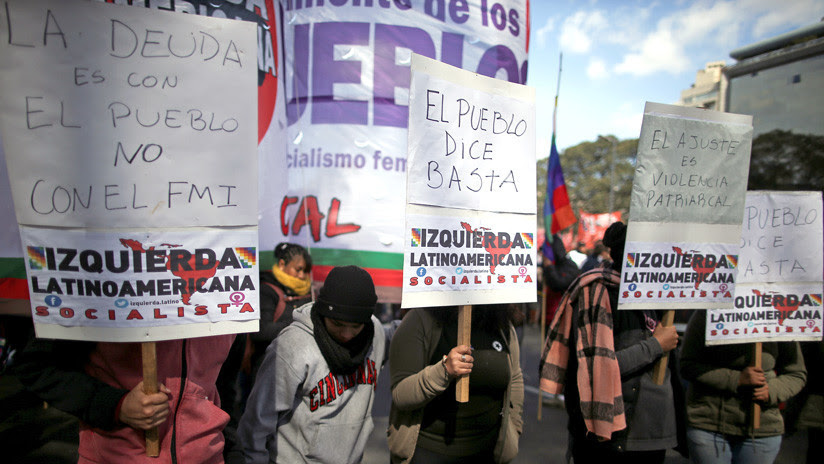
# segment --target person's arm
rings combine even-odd
[[[705,311],[696,311],[690,319],[684,337],[680,355],[681,369],[681,375],[685,380],[698,382],[721,391],[736,393],[742,381],[742,371],[713,364],[707,361],[722,362],[726,360],[716,360],[708,353],[705,344],[705,327],[706,315]]]
[[[390,372],[392,387],[392,400],[394,405],[401,410],[412,410],[420,408],[439,395],[448,387],[452,379],[447,370],[446,365],[441,362],[429,365],[429,356],[424,349],[427,335],[424,331],[420,311],[412,310],[407,313],[395,333],[390,346]]]
[[[656,327],[653,336],[620,350],[616,350],[616,357],[618,361],[620,372],[622,376],[627,376],[644,369],[655,362],[665,353],[669,352],[677,346],[678,338],[677,332],[675,326],[665,327],[659,323]]]
[[[804,386],[807,378],[807,373],[799,342],[784,342],[778,344],[778,357],[776,361],[775,369],[777,376],[767,380],[768,396],[768,405],[774,405],[786,401],[799,393]]]
[[[238,439],[243,448],[243,453],[247,463],[256,463],[265,464],[270,462],[270,453],[275,456],[277,452],[276,446],[277,442],[278,422],[280,415],[291,411],[294,400],[306,378],[306,365],[301,360],[284,357],[284,351],[295,355],[294,347],[278,349],[281,344],[289,345],[295,343],[290,337],[276,339],[267,351],[249,398],[238,428]]]
[[[84,342],[44,339],[32,339],[23,351],[19,353],[15,360],[14,372],[26,387],[49,405],[75,416],[90,426],[107,430],[114,429],[118,424],[119,406],[130,390],[116,388],[90,376],[82,368],[94,346],[93,342]]]
[[[91,342],[83,342],[63,340],[32,339],[17,359],[15,373],[27,388],[55,408],[73,415],[92,427],[108,430],[125,425],[143,431],[157,426],[167,419],[170,409],[169,401],[170,393],[163,383],[158,383],[158,393],[144,394],[142,381],[130,390],[113,387],[87,374],[84,370],[84,365],[95,344]]]
[[[663,353],[661,346],[653,336],[623,349],[615,351],[619,366],[621,377],[630,375],[645,368],[660,358]]]

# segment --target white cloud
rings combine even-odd
[[[604,40],[609,43],[621,45],[627,47],[639,42],[642,40],[646,31],[641,26],[648,21],[653,12],[654,4],[645,6],[621,6],[609,12],[609,27],[603,33]]]
[[[780,8],[776,8],[772,2],[761,0],[742,0],[744,6],[763,14],[756,19],[752,29],[753,37],[760,39],[773,35],[776,29],[785,27],[789,24],[796,26],[808,25],[818,22],[824,14],[824,0],[796,0],[783,3]]]
[[[703,60],[724,59],[730,50],[738,46],[743,30],[756,39],[765,38],[789,26],[796,27],[816,22],[824,12],[824,0],[795,0],[777,5],[775,0],[700,0],[695,2],[684,2],[659,20],[652,31],[636,43],[615,67],[616,73],[644,76],[659,72],[674,74],[702,67],[703,63],[691,60]],[[640,20],[635,27],[644,28]]]
[[[644,76],[659,72],[666,72],[677,74],[690,68],[690,63],[685,54],[683,47],[673,35],[671,30],[660,28],[645,38],[637,52],[625,54],[622,62],[615,66],[615,71],[620,74],[628,74],[638,76]]]
[[[550,17],[547,20],[545,24],[541,27],[535,31],[535,36],[539,45],[542,47],[546,44],[546,38],[548,34],[554,32],[555,28],[555,19]]]
[[[666,72],[676,75],[699,65],[692,63],[688,56],[693,56],[686,49],[697,47],[702,47],[714,49],[720,46],[726,50],[733,44],[737,33],[737,16],[741,14],[731,2],[718,2],[711,5],[705,2],[689,5],[686,9],[673,11],[670,15],[659,20],[654,30],[645,36],[633,50],[625,55],[622,60],[615,68],[617,73],[644,76],[659,72]]]
[[[594,58],[591,59],[587,68],[587,74],[590,79],[597,80],[604,79],[608,76],[606,64],[603,59]]]
[[[608,24],[603,13],[597,10],[592,12],[583,11],[579,11],[565,19],[561,27],[561,31],[559,40],[561,49],[565,52],[578,53],[587,53],[591,49],[593,42],[593,37],[599,35],[603,30],[607,28]]]
[[[630,139],[639,137],[643,116],[643,103],[639,108],[639,104],[622,103],[609,117],[609,126],[618,133],[610,134],[622,139]]]

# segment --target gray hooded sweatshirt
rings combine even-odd
[[[332,374],[315,341],[310,313],[313,304],[309,303],[295,310],[293,323],[284,329],[268,348],[239,426],[238,434],[247,463],[359,463],[373,427],[371,413],[378,373],[383,364],[386,351],[386,335],[379,321],[373,315],[370,322],[375,325],[373,343],[364,363],[354,374],[347,376]]]

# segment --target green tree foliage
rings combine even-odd
[[[612,153],[615,148],[614,165],[614,184],[613,211],[621,211],[625,218],[629,210],[630,196],[633,181],[638,139],[620,141],[614,136],[599,137],[595,142],[585,142],[567,149],[559,155],[571,203],[577,217],[581,209],[588,213],[609,213],[609,195],[611,180]],[[542,223],[543,204],[546,193],[547,157],[537,162],[538,207],[539,223]]]
[[[748,190],[806,190],[819,191],[824,190],[824,136],[820,136],[808,134],[794,134],[790,131],[776,130],[757,136],[753,141],[748,182]]]

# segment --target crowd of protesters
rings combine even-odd
[[[370,274],[355,266],[334,267],[314,296],[309,277],[312,261],[308,251],[297,244],[277,244],[273,269],[261,272],[261,325],[258,333],[158,342],[158,393],[144,394],[139,343],[95,343],[33,339],[16,360],[14,370],[28,388],[50,404],[81,419],[79,462],[295,463],[299,462],[360,463],[373,425],[371,416],[378,376],[388,360],[392,399],[387,433],[391,463],[507,463],[517,457],[523,425],[524,384],[520,358],[523,319],[535,320],[518,305],[475,305],[469,345],[457,343],[457,307],[419,308],[407,311],[401,321],[383,325],[375,316],[377,296]],[[809,462],[821,453],[824,413],[821,372],[808,372],[804,364],[821,366],[824,343],[764,343],[762,367],[752,367],[747,345],[704,346],[704,313],[696,310],[683,337],[661,323],[661,310],[616,311],[627,226],[615,222],[588,254],[580,243],[568,254],[559,236],[551,242],[552,256],[542,264],[548,330],[539,369],[541,389],[563,399],[568,416],[568,462],[662,463],[671,448],[698,463],[770,463],[775,460],[785,428],[781,405],[796,397],[796,427],[809,430]],[[146,457],[144,432],[156,427],[159,433],[160,459]],[[472,386],[467,403],[455,401],[456,381],[470,375]],[[662,384],[651,378],[655,363],[669,354]],[[753,429],[748,412],[754,403],[761,407],[761,426]]]
[[[569,417],[568,428],[570,438],[569,455],[574,462],[663,463],[667,449],[674,449],[696,463],[770,464],[776,460],[785,430],[784,416],[780,407],[801,394],[798,399],[804,419],[796,422],[810,431],[809,463],[817,455],[815,438],[823,430],[820,378],[803,390],[808,376],[800,342],[763,342],[761,366],[754,366],[752,344],[705,346],[705,311],[694,311],[685,334],[681,338],[674,327],[661,324],[662,311],[649,310],[616,311],[626,236],[626,225],[617,221],[606,230],[602,244],[594,248],[591,259],[596,260],[607,249],[611,258],[602,257],[591,270],[585,270],[569,285],[555,309],[541,360],[541,388],[549,393],[562,394]],[[822,342],[805,343],[808,365],[819,366]],[[656,362],[667,354],[663,382],[654,381],[653,374]],[[753,422],[754,404],[760,412],[760,425]],[[553,277],[544,270],[548,285]]]

